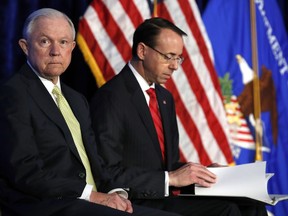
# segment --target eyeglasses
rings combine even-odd
[[[180,56],[176,57],[170,56],[161,52],[158,50],[150,46],[146,45],[148,47],[155,51],[162,56],[166,63],[172,64],[174,61],[178,61],[176,62],[180,65],[183,63],[184,59],[184,57]]]

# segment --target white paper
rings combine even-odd
[[[288,195],[269,195],[267,189],[267,185],[268,181],[274,174],[270,173],[266,174],[266,162],[256,162],[252,163],[234,166],[228,167],[213,167],[207,168],[217,176],[217,181],[212,187],[208,188],[202,187],[198,185],[195,186],[195,195],[208,196],[221,196],[246,197],[264,202],[269,204],[274,205],[281,200],[288,199]],[[185,193],[180,195],[185,196]]]

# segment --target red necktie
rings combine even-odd
[[[155,90],[154,88],[151,88],[147,90],[146,91],[150,97],[149,104],[149,108],[153,119],[154,125],[156,129],[161,150],[162,156],[163,161],[165,161],[165,152],[164,141],[163,128],[160,113],[158,107],[158,105]]]

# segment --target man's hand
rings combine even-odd
[[[174,171],[170,171],[169,174],[169,185],[171,186],[180,187],[187,186],[193,184],[198,184],[204,187],[209,187],[214,183],[216,182],[216,175],[211,172],[204,166],[200,164],[190,162]]]
[[[131,213],[133,212],[133,210],[131,202],[127,199],[124,198],[120,196],[116,193],[107,194],[105,193],[96,192],[92,192],[90,196],[90,202],[94,202],[95,203],[106,206],[123,211]]]

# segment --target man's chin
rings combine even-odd
[[[58,67],[58,69],[48,70],[50,71],[45,71],[42,75],[44,78],[49,79],[54,79],[54,78],[59,76],[64,73],[63,69],[61,67],[61,71]]]
[[[170,78],[169,76],[168,78],[164,78],[159,81],[159,84],[164,85]]]

